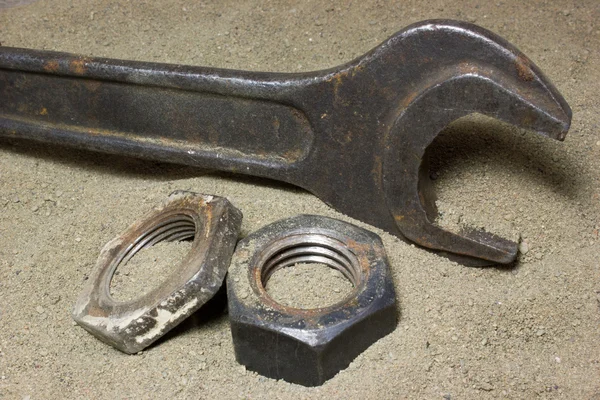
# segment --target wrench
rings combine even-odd
[[[359,58],[335,68],[309,73],[265,73],[96,58],[46,51],[0,47],[0,136],[24,138],[98,151],[264,177],[291,183],[307,190],[341,212],[468,265],[506,264],[516,260],[518,244],[484,231],[451,232],[435,224],[435,198],[429,184],[426,149],[442,129],[456,119],[472,113],[484,114],[562,141],[569,129],[572,112],[561,94],[523,53],[495,34],[473,24],[448,20],[429,20],[409,26]]]

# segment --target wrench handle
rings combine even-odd
[[[286,81],[294,82],[299,78],[293,74],[271,74],[83,57],[63,53],[0,47],[0,136],[19,137],[97,151],[261,176],[288,181],[286,171],[294,167],[308,155],[313,137],[310,123],[304,113],[284,99],[294,97],[290,91],[273,91],[272,87]]]

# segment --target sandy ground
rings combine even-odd
[[[269,181],[4,139],[0,143],[0,399],[87,398],[428,398],[432,399],[499,398],[600,399],[600,117],[600,3],[595,0],[567,1],[406,1],[341,2],[309,1],[296,4],[287,1],[237,2],[44,0],[0,11],[0,41],[3,45],[57,50],[99,56],[255,70],[306,71],[334,66],[358,56],[406,25],[431,17],[469,20],[501,34],[531,57],[558,87],[573,108],[573,124],[565,143],[555,142],[482,117],[469,117],[452,125],[434,146],[435,182],[443,224],[485,226],[488,230],[524,240],[518,264],[511,268],[467,268],[417,248],[379,230],[389,254],[399,302],[398,329],[369,348],[348,367],[321,387],[307,388],[261,377],[236,364],[226,314],[196,315],[168,337],[139,355],[127,356],[95,339],[71,321],[70,310],[95,262],[101,247],[173,190],[184,189],[225,196],[244,212],[244,235],[276,220],[303,212],[350,220],[304,191]],[[320,286],[325,297],[331,279],[315,279],[324,269],[310,268],[280,275],[274,283],[285,293],[303,282]],[[144,276],[143,270],[119,277],[125,286]]]

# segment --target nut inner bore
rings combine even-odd
[[[113,298],[110,292],[110,285],[116,271],[120,265],[124,265],[140,251],[161,242],[171,242],[194,239],[196,231],[196,225],[192,216],[182,213],[167,215],[160,219],[152,221],[150,226],[139,235],[115,258],[109,274],[110,278],[107,290],[108,295],[115,301],[120,301]]]
[[[296,234],[279,239],[271,243],[261,252],[256,264],[260,271],[260,287],[266,294],[266,285],[270,278],[277,270],[301,263],[313,263],[326,265],[341,272],[354,286],[354,291],[365,281],[365,277],[360,267],[356,255],[341,241],[322,234]]]

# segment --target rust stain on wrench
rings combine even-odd
[[[82,57],[63,53],[0,47],[0,136],[20,137],[99,151],[278,179],[305,188],[339,211],[469,265],[511,263],[516,257],[518,244],[485,232],[452,233],[433,223],[436,213],[433,194],[428,191],[425,150],[444,127],[459,117],[478,112],[562,141],[570,125],[571,111],[564,98],[525,55],[497,35],[472,24],[447,20],[431,20],[409,26],[361,57],[333,69],[307,73],[265,73]]]

